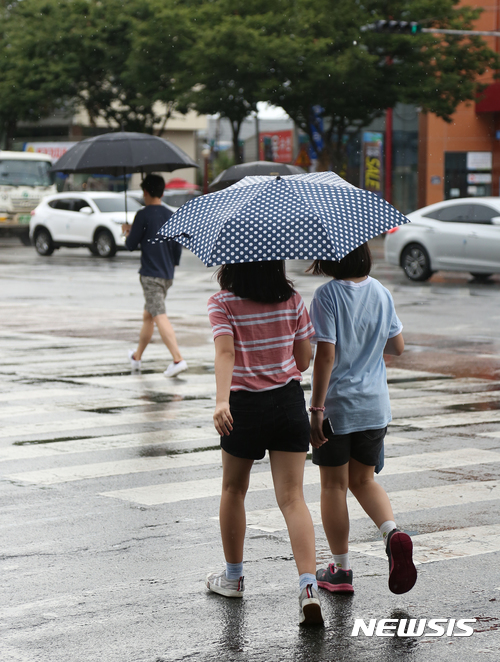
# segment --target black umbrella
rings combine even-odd
[[[193,167],[198,167],[196,163],[176,145],[162,138],[148,134],[131,132],[117,132],[104,134],[80,141],[69,150],[53,165],[52,170],[67,173],[77,172],[82,173],[121,175],[137,172],[173,171],[180,168]]]
[[[211,183],[209,187],[210,191],[217,191],[225,188],[244,178],[245,176],[262,175],[287,175],[302,174],[305,172],[301,167],[282,163],[278,163],[266,161],[255,161],[231,166],[219,174]]]
[[[117,132],[104,134],[80,141],[66,152],[52,167],[53,171],[68,173],[110,174],[116,176],[123,175],[126,192],[126,175],[135,172],[145,173],[159,171],[165,171],[169,172],[182,168],[199,166],[189,156],[173,143],[162,138],[148,134],[132,132]]]

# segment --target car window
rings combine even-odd
[[[60,199],[57,199],[49,201],[48,204],[51,207],[55,209],[64,210],[68,211],[72,210],[73,204],[73,199],[69,198],[64,198]]]
[[[471,222],[471,204],[458,204],[456,205],[452,205],[439,208],[425,214],[422,216],[446,222]]]
[[[471,204],[471,218],[472,222],[482,224],[491,224],[491,220],[493,217],[500,216],[500,211],[494,209],[484,204]]]
[[[95,198],[93,200],[101,212],[105,213],[114,212],[125,212],[125,197],[120,196],[116,198]],[[127,210],[131,212],[135,212],[142,208],[142,205],[135,199],[127,195]]]
[[[73,204],[73,211],[77,212],[81,210],[82,208],[86,207],[90,207],[90,205],[88,201],[83,199],[74,199]]]

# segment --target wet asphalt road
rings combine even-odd
[[[297,624],[296,574],[286,533],[274,501],[267,460],[257,463],[247,500],[248,530],[245,558],[246,598],[236,602],[206,593],[202,578],[222,562],[217,519],[220,463],[211,415],[214,400],[213,347],[205,311],[207,297],[218,288],[210,273],[191,255],[185,254],[166,304],[191,370],[170,381],[161,375],[169,360],[158,339],[146,352],[142,375],[130,375],[125,356],[136,341],[142,306],[137,257],[124,253],[109,261],[92,258],[87,251],[62,249],[47,259],[11,240],[0,243],[0,339],[3,353],[0,368],[0,503],[2,598],[0,605],[0,660],[23,662],[168,662],[176,660],[269,661],[427,662],[431,660],[497,661],[500,648],[500,324],[500,277],[478,284],[467,274],[436,274],[430,282],[416,285],[381,260],[382,241],[372,244],[376,259],[374,273],[393,293],[408,347],[402,357],[389,359],[388,370],[394,419],[387,438],[386,465],[379,479],[391,496],[399,525],[412,535],[419,574],[417,586],[407,595],[395,596],[387,590],[387,563],[377,531],[351,499],[351,546],[355,592],[352,597],[322,595],[328,626],[323,630],[301,631]],[[351,636],[355,619],[476,619],[472,637],[381,637]],[[319,517],[319,486],[315,468],[307,461],[305,492],[315,523],[319,564],[330,557]],[[289,271],[307,303],[321,280],[303,274],[304,265],[295,263]],[[311,372],[303,380],[307,394]]]

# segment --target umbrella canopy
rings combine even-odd
[[[162,138],[148,134],[132,132],[118,132],[104,134],[81,141],[66,152],[53,166],[51,170],[66,173],[110,174],[116,176],[139,172],[173,171],[180,168],[193,167],[198,167],[196,163],[176,145]]]
[[[279,175],[283,176],[295,174],[303,174],[304,170],[298,166],[280,163],[265,161],[255,161],[231,166],[219,174],[211,183],[209,187],[209,191],[216,191],[221,190],[231,185],[247,176],[275,176]]]
[[[157,240],[174,239],[193,252],[208,266],[234,263],[288,259],[321,259],[338,261],[364,242],[410,220],[391,205],[374,193],[360,189],[350,184],[331,171],[281,177],[249,177],[224,190],[196,198],[184,204],[159,231]]]

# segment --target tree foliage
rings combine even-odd
[[[93,124],[103,120],[110,128],[122,127],[127,130],[152,131],[159,122],[162,128],[174,109],[184,112],[191,108],[202,114],[219,114],[231,121],[235,157],[239,155],[239,131],[244,119],[256,110],[259,100],[281,105],[304,131],[313,137],[312,106],[322,107],[323,166],[338,165],[346,131],[366,124],[397,102],[412,103],[449,121],[458,103],[476,97],[478,75],[500,67],[498,57],[481,38],[420,34],[416,36],[377,34],[360,28],[379,19],[416,20],[430,27],[471,28],[480,11],[459,4],[459,0],[274,0],[138,0],[28,0],[0,1],[0,122],[11,134],[18,120],[37,120],[60,108],[84,106]]]
[[[360,30],[363,26],[380,19],[411,20],[421,21],[427,26],[470,30],[480,11],[458,6],[457,0],[366,0],[362,2],[350,0],[297,0],[289,9],[279,31],[274,34],[275,74],[269,84],[269,99],[277,105],[281,105],[312,140],[313,128],[312,105],[323,107],[324,121],[322,131],[323,151],[321,158],[324,167],[340,165],[344,133],[351,127],[363,126],[398,102],[411,103],[448,121],[459,102],[475,98],[478,74],[499,66],[498,56],[478,37],[461,37],[425,34],[414,36],[383,34]]]

